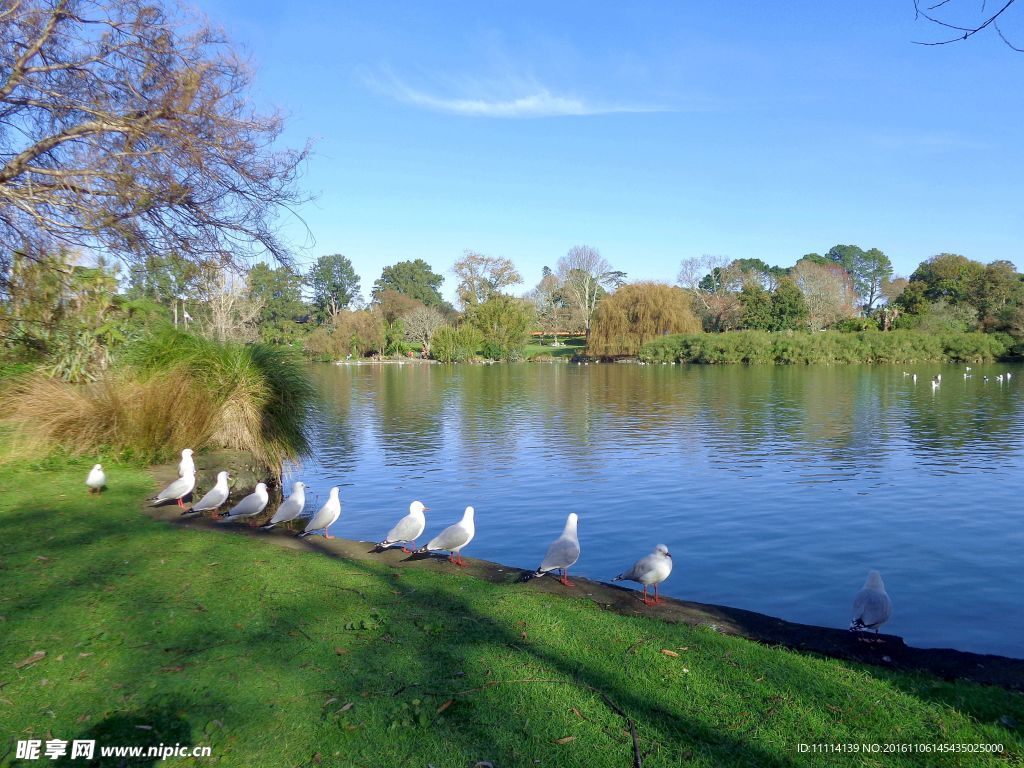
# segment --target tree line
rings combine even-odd
[[[510,291],[525,281],[512,260],[467,250],[451,267],[456,305],[443,298],[444,276],[420,258],[385,266],[364,301],[361,278],[344,254],[321,255],[304,273],[290,266],[258,263],[243,271],[216,261],[200,262],[170,254],[148,257],[126,268],[99,258],[86,266],[69,251],[32,259],[15,252],[0,305],[0,330],[7,356],[48,361],[57,375],[80,381],[107,367],[110,351],[155,323],[168,321],[221,341],[261,342],[291,346],[318,360],[420,355],[448,362],[482,359],[521,360],[531,334],[556,347],[568,336],[584,336],[590,356],[636,355],[646,342],[669,334],[730,331],[913,330],[936,334],[971,331],[1000,332],[1024,338],[1024,278],[1008,260],[984,264],[956,254],[941,253],[921,263],[909,278],[895,277],[888,257],[880,249],[838,244],[824,254],[807,254],[790,267],[771,266],[758,259],[693,258],[682,261],[675,285],[656,281],[631,282],[592,246],[574,246],[552,268],[544,267],[535,287],[517,296]]]

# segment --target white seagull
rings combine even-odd
[[[261,482],[256,485],[253,492],[245,497],[229,510],[226,516],[217,521],[222,523],[235,521],[252,517],[262,512],[268,504],[269,499],[266,484]]]
[[[89,489],[89,494],[97,493],[101,493],[106,481],[106,477],[101,464],[95,464],[90,471],[85,482]]]
[[[183,477],[189,474],[195,474],[195,465],[192,457],[193,455],[193,449],[187,448],[181,452],[181,460],[178,466],[178,471],[179,477]]]
[[[194,472],[189,472],[171,483],[155,497],[153,506],[157,506],[163,502],[172,500],[176,500],[179,507],[185,509],[182,499],[190,494],[194,489],[196,480]]]
[[[879,628],[891,618],[892,610],[892,602],[885,589],[880,573],[875,570],[870,570],[863,588],[854,597],[850,629],[854,631],[873,629],[878,632]]]
[[[472,506],[467,506],[461,521],[448,527],[430,541],[420,552],[443,551],[448,551],[450,561],[457,566],[465,567],[466,565],[461,555],[461,549],[468,545],[475,535],[474,515],[475,511]]]
[[[228,471],[222,471],[218,473],[216,482],[213,488],[209,491],[197,502],[192,505],[189,511],[190,513],[206,511],[215,511],[221,507],[227,500],[230,494],[230,489],[228,483],[230,477]]]
[[[339,496],[339,486],[331,487],[329,498],[307,525],[299,537],[305,537],[316,531],[322,530],[325,539],[335,538],[329,534],[328,529],[341,515],[341,506]]]
[[[630,570],[616,576],[612,581],[629,580],[643,584],[643,602],[647,605],[660,603],[658,592],[658,585],[668,578],[672,570],[672,557],[666,545],[658,544],[653,553],[637,561]],[[649,601],[647,594],[647,587],[654,585],[655,594],[653,602]]]
[[[268,524],[262,526],[263,530],[269,530],[281,523],[288,522],[295,519],[300,516],[304,508],[305,502],[305,484],[300,481],[296,481],[293,485],[291,494],[278,508]]]
[[[567,517],[563,531],[559,538],[550,544],[545,556],[540,566],[530,577],[538,577],[544,574],[557,569],[561,569],[561,576],[559,580],[565,586],[576,586],[568,579],[567,570],[578,561],[580,554],[580,547],[577,530],[578,522],[578,517],[576,513],[570,513]]]
[[[389,531],[384,540],[377,545],[381,550],[397,544],[402,544],[402,552],[410,553],[409,544],[415,547],[417,538],[422,534],[425,528],[425,520],[424,511],[430,510],[419,501],[413,501],[409,506],[409,513],[399,520],[393,528]]]

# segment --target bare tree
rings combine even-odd
[[[728,330],[737,327],[742,313],[742,305],[739,299],[739,293],[747,280],[753,280],[736,267],[734,261],[727,257],[715,255],[704,255],[700,257],[687,259],[681,262],[676,283],[690,294],[695,306],[702,318],[703,325],[706,330],[715,332]]]
[[[219,341],[253,342],[257,340],[259,335],[258,321],[263,307],[263,301],[251,297],[247,278],[234,269],[225,265],[209,264],[203,271],[200,301],[207,307],[208,317],[198,325],[202,334]]]
[[[792,271],[792,278],[804,296],[808,312],[808,321],[812,331],[823,329],[839,321],[857,315],[858,298],[850,274],[838,264],[819,264],[806,260],[800,260]]]
[[[219,32],[202,19],[156,0],[0,0],[0,199],[0,261],[17,249],[34,256],[71,246],[104,253],[138,264],[147,254],[175,252],[193,261],[240,261],[242,257],[267,254],[285,263],[289,253],[275,226],[277,213],[305,199],[296,189],[297,174],[309,150],[281,150],[274,148],[284,126],[280,114],[257,115],[246,98],[251,75]]]
[[[1024,52],[1024,48],[1010,41],[1000,24],[1007,18],[1007,12],[1016,0],[1006,0],[989,14],[983,1],[980,5],[980,17],[976,16],[979,5],[972,1],[970,15],[965,21],[952,22],[952,16],[941,17],[934,12],[941,7],[946,13],[958,10],[952,0],[935,0],[928,5],[923,7],[920,0],[914,0],[915,19],[922,18],[929,22],[955,34],[936,41],[914,41],[918,44],[932,46],[949,44],[965,40],[982,31],[991,27],[1005,44],[1015,51]]]
[[[602,257],[597,249],[589,246],[574,246],[559,261],[557,267],[557,275],[562,284],[562,292],[565,300],[576,312],[587,336],[589,337],[593,314],[602,295],[622,284],[625,278],[625,272],[613,270],[608,262]]]
[[[406,313],[402,318],[405,328],[405,335],[408,340],[420,343],[422,347],[422,353],[423,357],[429,357],[431,340],[437,328],[445,324],[445,316],[434,307],[420,306]]]
[[[492,257],[466,250],[462,259],[454,264],[452,271],[460,280],[456,290],[462,305],[466,307],[485,302],[494,294],[509,286],[521,283],[522,277],[510,259],[503,257]]]
[[[568,309],[565,305],[562,285],[556,274],[546,267],[542,278],[535,288],[527,295],[527,299],[534,303],[536,315],[536,319],[541,331],[553,336],[553,346],[558,346],[558,334],[569,329],[571,322]]]

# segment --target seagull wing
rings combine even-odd
[[[891,616],[892,610],[891,600],[886,593],[875,590],[863,589],[854,597],[852,616],[852,621],[861,623],[866,627],[875,628],[888,621]]]
[[[255,515],[259,513],[265,508],[267,501],[255,493],[245,497],[234,507],[228,512],[228,517],[247,517]]]
[[[195,481],[194,476],[187,475],[178,479],[170,484],[157,495],[156,500],[159,501],[178,499],[188,494],[194,487]]]
[[[580,554],[580,546],[578,540],[570,537],[561,537],[550,545],[538,571],[543,573],[554,569],[571,567],[578,559]]]
[[[332,524],[340,515],[340,504],[336,506],[327,501],[310,521],[304,530],[305,534],[325,528]]]
[[[192,505],[191,511],[206,511],[216,509],[223,505],[230,493],[228,489],[223,489],[216,486],[208,492],[196,503]]]
[[[626,580],[638,582],[642,582],[645,578],[649,577],[656,565],[654,555],[648,555],[635,563],[631,569],[617,576],[615,580]]]
[[[302,506],[294,496],[290,496],[279,507],[270,521],[270,525],[290,521],[298,517],[302,510]]]
[[[472,537],[469,530],[461,522],[450,526],[444,530],[428,543],[426,550],[442,550],[449,551],[455,548],[464,546],[469,542]]]
[[[385,539],[385,542],[392,543],[413,541],[421,535],[425,527],[425,521],[422,517],[418,517],[413,515],[406,515],[390,530]]]

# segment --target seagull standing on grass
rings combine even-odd
[[[179,477],[183,477],[189,474],[195,474],[195,465],[192,457],[193,455],[193,449],[187,448],[181,452],[181,460],[178,466],[178,471]]]
[[[266,484],[261,482],[255,486],[254,492],[245,497],[228,512],[226,516],[217,521],[223,523],[250,518],[261,513],[267,505],[269,500]]]
[[[645,605],[657,604],[661,601],[658,592],[658,585],[668,578],[672,570],[672,557],[666,545],[658,544],[653,553],[637,561],[630,570],[616,576],[613,581],[629,580],[643,584],[643,601]],[[655,590],[654,601],[649,601],[647,594],[647,587],[653,585]]]
[[[425,520],[424,511],[430,510],[419,501],[414,501],[410,504],[408,514],[399,520],[393,528],[389,531],[384,540],[377,545],[379,549],[385,549],[397,544],[402,544],[401,550],[406,553],[411,553],[409,546],[416,547],[416,540],[423,532],[425,528]]]
[[[221,507],[227,500],[230,494],[230,489],[228,483],[230,477],[228,471],[222,471],[218,473],[216,482],[213,488],[209,491],[197,502],[193,504],[188,512],[183,512],[182,514],[194,513],[206,511],[215,511]]]
[[[166,501],[175,500],[180,508],[185,509],[182,499],[190,494],[194,489],[196,481],[194,472],[189,472],[173,482],[160,492],[154,499],[155,503],[151,506],[156,506]]]
[[[298,481],[293,484],[291,494],[278,508],[268,524],[262,526],[263,530],[269,530],[281,523],[288,522],[295,519],[300,516],[304,508],[305,502],[305,483]]]
[[[101,464],[95,464],[90,471],[85,482],[89,489],[89,494],[100,494],[106,482],[106,477]]]
[[[580,547],[577,530],[578,524],[578,514],[570,513],[567,518],[561,536],[551,543],[539,568],[532,574],[527,575],[527,579],[537,577],[555,570],[561,570],[560,584],[571,587],[576,585],[568,580],[567,570],[578,561],[580,554]]]
[[[329,498],[307,525],[299,537],[304,537],[322,529],[325,540],[335,538],[329,534],[328,529],[341,515],[341,506],[339,496],[339,486],[331,487]]]
[[[448,527],[435,537],[423,548],[418,551],[422,553],[436,551],[449,551],[449,561],[460,567],[467,567],[461,555],[461,549],[470,543],[475,535],[474,515],[476,510],[471,506],[467,506],[461,521]]]
[[[877,634],[880,627],[890,619],[892,614],[892,602],[885,589],[880,573],[875,570],[870,570],[863,588],[854,597],[850,631],[861,631],[873,628]]]

